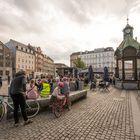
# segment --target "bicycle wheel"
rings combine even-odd
[[[0,122],[3,118],[5,113],[5,108],[3,104],[1,102],[0,107]]]
[[[59,118],[61,116],[62,112],[61,108],[59,107],[61,106],[56,106],[53,111],[54,114],[56,118]]]
[[[28,118],[32,118],[35,117],[38,113],[40,109],[40,105],[39,105],[39,102],[35,100],[29,100],[29,101],[26,101],[26,105],[28,106],[26,107],[26,113],[27,113]],[[29,102],[30,101],[30,102]]]

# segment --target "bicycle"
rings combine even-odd
[[[63,113],[66,107],[67,107],[69,111],[71,108],[71,102],[69,98],[63,97],[63,99],[57,99],[56,97],[55,101],[53,101],[50,105],[51,109],[52,107],[52,113],[56,116],[54,117],[58,118],[62,115],[62,111]],[[66,103],[67,104],[63,105],[64,101],[64,98],[66,98]]]
[[[0,97],[2,97],[0,100],[0,121],[2,121],[2,120],[7,113],[12,113],[13,115],[14,110],[13,105],[9,102],[8,101],[8,97],[10,96],[6,95],[0,95]],[[38,113],[40,109],[40,106],[38,101],[37,100],[29,99],[27,100],[26,101],[26,110],[28,118],[32,118],[36,116]],[[19,111],[20,113],[20,108]]]

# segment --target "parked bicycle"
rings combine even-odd
[[[67,104],[63,105],[64,101],[64,99],[57,99],[54,101],[50,103],[50,106],[52,110],[52,113],[56,116],[54,117],[58,118],[62,115],[62,111],[63,113],[66,107],[69,111],[71,108],[71,100],[68,98],[67,97],[66,103]]]
[[[9,96],[5,95],[0,95],[0,121],[2,121],[2,120],[7,113],[13,114],[14,110],[13,106],[10,101],[9,103],[8,100]],[[37,100],[29,99],[27,100],[26,101],[26,110],[28,118],[30,118],[35,117],[38,113],[40,109],[40,106],[38,101]],[[20,113],[20,110],[19,111]]]

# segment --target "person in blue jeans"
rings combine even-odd
[[[65,96],[64,102],[63,105],[65,105],[68,100],[69,102],[69,97],[70,89],[68,79],[67,77],[63,77],[62,81],[64,84],[64,86],[61,90],[61,94]]]

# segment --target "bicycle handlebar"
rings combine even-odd
[[[0,96],[5,97],[9,97],[9,95],[0,95]]]

